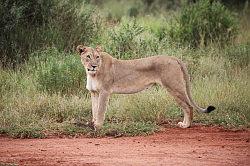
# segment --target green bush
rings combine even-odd
[[[135,20],[131,21],[123,21],[117,28],[112,31],[110,31],[110,35],[109,35],[111,40],[110,47],[112,53],[121,57],[125,57],[123,56],[127,53],[132,53],[132,52],[136,46],[135,42],[135,38],[141,34],[145,31],[143,27],[139,25],[138,24]]]
[[[230,11],[225,8],[222,4],[217,1],[203,0],[198,1],[198,2],[186,7],[182,10],[180,14],[172,24],[168,32],[169,35],[172,40],[179,43],[188,45],[192,47],[206,46],[212,43],[223,45],[227,44],[233,41],[237,34],[238,29],[237,25],[237,21]]]
[[[94,7],[88,4],[83,1],[74,1],[74,2],[63,0],[65,1],[59,1],[55,7],[53,8],[54,12],[54,16],[50,18],[49,27],[44,33],[49,33],[52,37],[46,34],[43,34],[49,39],[44,43],[53,43],[53,46],[61,50],[72,51],[79,43],[83,43],[87,45],[95,41],[98,37],[101,30],[101,22],[100,17],[98,13]]]
[[[49,9],[54,5],[54,1],[46,0],[38,1],[26,0],[28,1],[14,0],[5,0],[7,1],[0,0],[0,31],[1,29],[0,38],[0,61],[3,65],[6,62],[17,63],[21,61],[27,54],[30,49],[36,47],[36,48],[40,46],[39,29],[44,25],[48,23],[48,18],[52,15],[52,11]]]
[[[80,43],[88,44],[92,42],[98,37],[98,33],[100,29],[100,22],[99,16],[95,8],[87,4],[83,1],[71,1],[65,0],[61,1],[55,0],[44,0],[36,1],[28,0],[24,2],[20,0],[6,1],[0,0],[0,27],[1,31],[0,36],[0,62],[3,66],[19,64],[29,58],[30,53],[40,49],[52,46],[65,51],[71,51],[74,47]]]
[[[28,63],[30,63],[28,69],[34,73],[37,81],[38,90],[47,92],[51,94],[53,93],[68,94],[76,94],[80,93],[85,92],[85,72],[80,60],[77,55],[71,54],[60,53],[57,49],[49,49],[51,50],[41,51],[37,52],[32,55],[33,56]]]
[[[157,36],[156,36],[148,31],[147,29],[143,27],[133,19],[132,20],[124,18],[123,18],[120,24],[110,31],[108,33],[107,37],[102,41],[106,51],[119,58],[127,59],[132,58],[139,58],[144,57],[150,54],[152,55],[153,54],[157,53],[159,44],[158,41]]]

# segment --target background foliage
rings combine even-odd
[[[192,47],[197,47],[206,46],[212,43],[218,44],[222,46],[234,41],[237,34],[238,29],[238,25],[235,16],[223,5],[217,1],[201,0],[196,3],[188,6],[183,9],[179,15],[176,20],[171,26],[169,33],[170,36],[174,41],[189,45]]]
[[[99,35],[98,33],[100,29],[100,22],[98,14],[95,13],[95,8],[79,0],[69,1],[47,0],[35,1],[29,0],[25,1],[17,0],[1,0],[0,5],[1,17],[0,28],[1,32],[0,41],[0,57],[3,65],[15,65],[21,63],[28,58],[33,51],[53,46],[62,51],[72,51],[77,43],[84,43],[88,44],[94,40]],[[86,35],[79,35],[84,34]]]
[[[27,138],[32,137],[45,137],[50,134],[67,134],[72,135],[85,134],[91,136],[113,136],[147,134],[157,131],[163,126],[174,126],[183,118],[182,112],[170,96],[164,90],[157,86],[149,90],[133,95],[112,95],[108,109],[105,124],[101,131],[95,132],[84,124],[91,120],[91,106],[89,93],[85,89],[86,76],[79,57],[75,52],[75,48],[79,43],[91,46],[101,45],[105,51],[117,58],[124,59],[140,58],[158,54],[175,56],[182,59],[187,63],[192,83],[192,91],[195,101],[204,107],[211,104],[216,106],[217,110],[209,115],[195,113],[194,124],[211,125],[220,125],[226,127],[242,128],[249,127],[250,121],[249,94],[250,22],[249,4],[247,0],[235,1],[217,0],[129,0],[125,1],[115,0],[85,0],[50,0],[28,1],[12,0],[0,0],[0,132],[15,137]]]

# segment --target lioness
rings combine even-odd
[[[190,127],[193,117],[193,108],[194,108],[204,113],[209,113],[216,108],[212,106],[208,106],[206,110],[196,105],[191,96],[189,84],[189,76],[186,68],[182,61],[174,57],[166,56],[154,56],[140,59],[130,60],[119,60],[104,52],[99,47],[93,48],[80,45],[77,47],[77,51],[80,55],[82,64],[85,68],[87,76],[87,83],[86,87],[91,93],[93,122],[96,130],[102,127],[105,117],[105,112],[109,97],[111,93],[130,94],[138,92],[150,87],[155,84],[159,84],[163,87],[166,88],[183,110],[184,114],[184,118],[183,122],[179,122],[178,125],[183,128]]]

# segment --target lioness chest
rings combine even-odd
[[[99,84],[96,78],[91,76],[87,75],[87,81],[86,88],[90,91],[98,91],[99,89]]]

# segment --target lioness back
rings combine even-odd
[[[130,60],[120,60],[114,59],[113,64],[112,73],[114,82],[113,91],[115,93],[134,93],[142,90],[151,86],[152,85],[157,83],[162,85],[162,81],[166,82],[172,79],[170,78],[179,74],[182,79],[183,77],[182,72],[180,67],[178,64],[177,59],[172,57],[166,56],[152,56],[152,57]],[[182,81],[178,83],[183,83]]]

